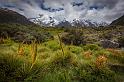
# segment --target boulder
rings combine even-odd
[[[101,39],[100,44],[103,48],[119,48],[119,44],[116,42],[109,40],[102,40]]]

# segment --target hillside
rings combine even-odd
[[[119,18],[113,21],[110,25],[119,25],[124,26],[124,15]]]
[[[35,24],[31,22],[26,18],[26,17],[14,11],[4,8],[0,8],[0,23],[17,23],[25,25],[30,24]]]
[[[8,38],[8,37],[15,41],[16,42],[21,42],[25,41],[25,42],[29,43],[33,40],[35,39],[39,42],[43,42],[48,40],[51,39],[52,39],[52,35],[48,32],[44,31],[39,25],[34,24],[34,23],[29,21],[26,17],[14,11],[8,9],[2,8],[0,8],[0,38]]]

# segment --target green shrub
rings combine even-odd
[[[76,45],[85,44],[83,33],[81,30],[71,30],[69,33],[63,34],[61,38],[63,43],[71,45],[70,44]]]
[[[42,27],[38,26],[34,26],[28,25],[24,26],[26,25],[16,24],[0,24],[0,37],[5,38],[9,37],[13,40],[17,42],[21,42],[25,41],[25,42],[30,44],[32,40],[36,39],[38,43],[39,42],[44,42],[49,40],[54,39],[52,35],[53,34],[51,34],[48,32],[43,30]]]
[[[112,33],[108,31],[105,32],[101,35],[98,37],[104,39],[111,40],[113,37]]]
[[[124,47],[124,37],[120,37],[119,36],[118,41],[120,47]]]

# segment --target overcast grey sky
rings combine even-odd
[[[36,17],[40,14],[43,14],[44,16],[44,20],[46,20],[50,17],[48,16],[54,17],[57,21],[61,21],[65,19],[69,21],[71,21],[75,19],[83,19],[87,20],[87,19],[98,22],[103,21],[110,23],[112,21],[123,15],[124,15],[124,0],[0,0],[0,7],[8,8],[16,11],[24,15],[29,18]]]

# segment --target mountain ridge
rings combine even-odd
[[[110,25],[120,25],[124,26],[124,15],[120,17],[112,22]]]
[[[12,10],[5,8],[0,8],[0,23],[17,23],[25,25],[30,24],[34,24],[34,23],[30,21],[24,16]]]

